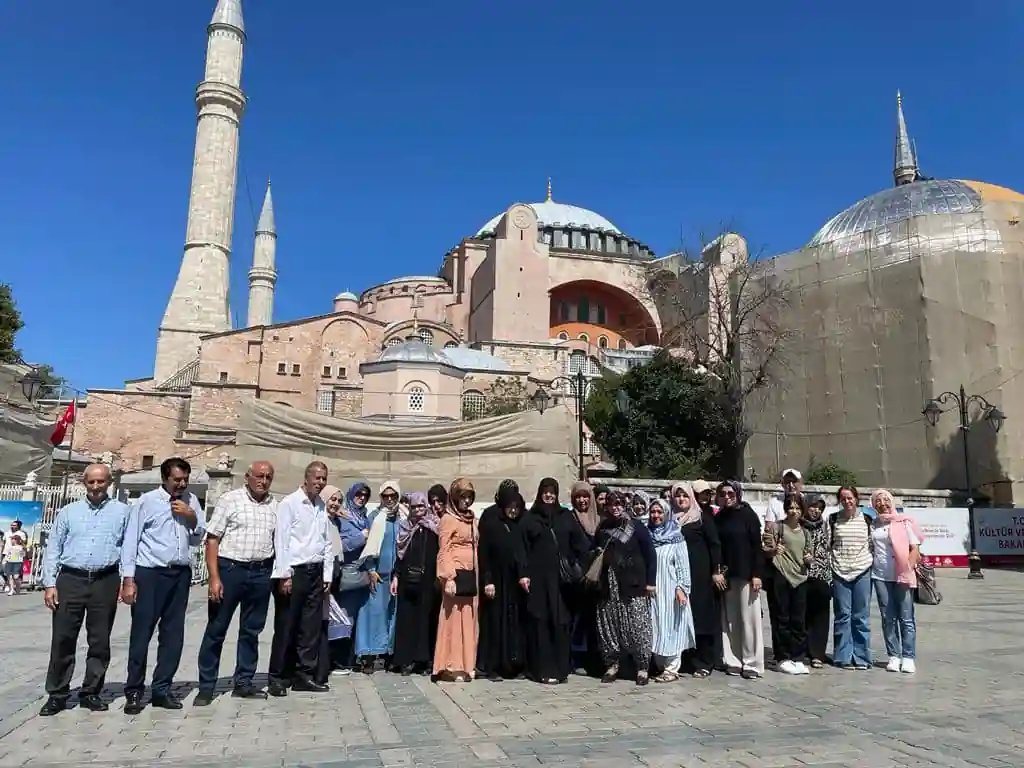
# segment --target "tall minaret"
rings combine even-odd
[[[274,293],[277,276],[275,265],[277,236],[270,182],[267,188],[255,235],[253,264],[248,274],[249,282],[248,314],[247,323],[248,327],[272,324]]]
[[[897,134],[895,150],[894,175],[895,186],[900,186],[912,183],[918,179],[920,175],[914,150],[908,133],[903,111],[901,93],[897,91]]]
[[[184,255],[178,276],[158,331],[154,376],[157,385],[197,356],[200,336],[230,329],[229,301],[229,266],[236,191],[240,120],[247,100],[240,87],[245,33],[240,0],[218,0],[208,31],[205,76],[196,91],[198,119]]]

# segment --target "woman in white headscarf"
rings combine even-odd
[[[365,546],[361,554],[362,567],[369,575],[370,596],[359,610],[355,630],[355,653],[362,671],[368,674],[373,672],[378,658],[390,656],[394,646],[397,597],[391,593],[390,584],[398,558],[397,549],[400,521],[407,515],[399,503],[401,491],[398,481],[388,480],[379,487],[380,505],[369,517],[369,532]]]

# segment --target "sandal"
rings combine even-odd
[[[602,683],[612,683],[616,681],[618,677],[618,664],[608,668],[602,677],[601,680]]]
[[[636,686],[646,686],[649,682],[649,678],[647,673],[639,673],[636,678]]]
[[[810,667],[816,669],[821,669],[824,667],[824,663],[820,660],[816,659],[810,660]]]
[[[709,670],[702,669],[698,669],[692,673],[692,677],[701,679],[710,677],[711,673]]]
[[[653,678],[654,682],[665,683],[669,683],[678,680],[678,676],[674,673],[666,671],[657,676]]]

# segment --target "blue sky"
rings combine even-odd
[[[242,322],[254,224],[266,179],[273,177],[279,233],[276,321],[329,312],[333,295],[405,274],[433,274],[447,250],[513,201],[541,201],[550,174],[556,199],[594,209],[662,254],[727,220],[768,254],[800,247],[826,219],[858,199],[891,184],[896,88],[902,88],[907,118],[926,174],[1024,187],[1024,110],[1019,99],[1024,2],[920,1],[683,3],[657,0],[629,5],[611,0],[346,3],[329,0],[246,0],[247,45],[243,86],[251,101],[243,123],[232,276],[232,313]],[[194,87],[202,77],[205,35],[214,0],[132,3],[117,0],[0,3],[0,145],[5,156],[0,194],[0,280],[11,283],[26,323],[18,342],[28,360],[50,363],[79,387],[110,387],[152,373],[155,333],[181,257],[194,137]]]

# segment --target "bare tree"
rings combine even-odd
[[[712,239],[701,238],[699,250],[685,249],[652,263],[643,289],[658,308],[662,321],[661,345],[687,357],[695,367],[705,369],[720,380],[728,414],[732,425],[735,450],[733,461],[737,478],[744,475],[744,451],[751,432],[747,416],[750,409],[763,406],[785,367],[785,351],[794,333],[785,326],[783,316],[791,301],[791,286],[775,274],[773,262],[751,254],[743,238],[725,229]]]

